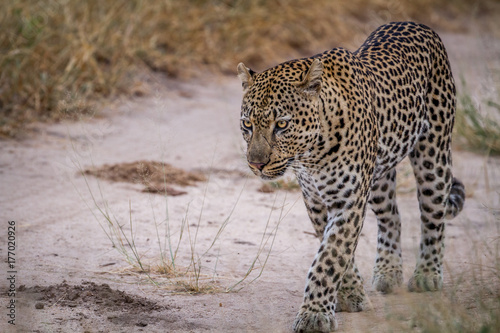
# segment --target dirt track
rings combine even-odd
[[[7,221],[16,221],[16,332],[290,332],[296,311],[300,305],[306,274],[318,245],[298,191],[262,193],[260,181],[248,175],[238,125],[241,91],[238,79],[207,77],[198,84],[168,83],[165,89],[147,98],[119,101],[102,112],[103,116],[87,121],[37,126],[36,132],[23,141],[0,141],[0,207],[2,222],[0,256],[7,258]],[[500,160],[462,151],[454,151],[454,174],[465,183],[468,195],[464,212],[446,225],[445,290],[453,290],[465,307],[473,303],[473,288],[482,278],[489,279],[487,272],[479,274],[477,268],[487,264],[492,255],[486,251],[499,236],[498,210],[500,206]],[[105,223],[90,197],[92,192],[99,207],[107,207],[129,233],[131,216],[136,247],[146,263],[156,264],[160,256],[155,224],[163,235],[167,205],[173,240],[179,238],[181,221],[185,220],[193,237],[198,229],[195,253],[204,254],[227,217],[229,222],[220,239],[202,258],[203,281],[215,280],[220,292],[190,295],[163,277],[154,277],[161,286],[155,286],[130,266],[109,240],[98,221]],[[374,310],[362,313],[339,313],[339,328],[344,332],[387,331],[386,325],[397,323],[403,330],[411,330],[415,308],[445,294],[410,294],[403,288],[394,295],[385,296],[372,291],[370,281],[376,243],[376,224],[374,216],[369,212],[356,254]],[[78,171],[107,164],[128,163],[142,160],[165,162],[183,170],[201,172],[209,180],[189,186],[173,185],[174,189],[187,194],[165,198],[158,194],[144,193],[142,184],[101,180],[89,175],[85,179]],[[456,76],[465,75],[480,100],[491,92],[482,88],[492,79],[488,65],[500,56],[500,42],[487,43],[467,36],[450,35],[444,37]],[[407,165],[401,165],[398,200],[403,222],[402,238],[405,282],[411,276],[417,255],[420,229],[416,197]],[[254,259],[262,239],[272,235],[281,213],[281,220],[272,250],[262,277],[238,292],[226,293],[220,291],[241,279]],[[0,332],[15,332],[7,322],[7,264],[2,261]],[[178,257],[180,267],[188,267],[191,251],[185,233]],[[244,285],[256,276],[259,271],[254,271]]]

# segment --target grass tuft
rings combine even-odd
[[[491,155],[500,155],[500,104],[492,101],[487,101],[486,105],[490,111],[488,115],[484,116],[480,109],[480,104],[475,102],[469,93],[465,93],[458,97],[458,108],[455,121],[455,133],[459,143],[467,149],[477,152],[484,153]]]

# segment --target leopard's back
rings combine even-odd
[[[436,134],[438,140],[450,136],[455,114],[456,96],[455,85],[446,50],[439,36],[427,26],[410,22],[398,22],[385,25],[374,31],[355,53],[367,68],[373,80],[373,103],[381,132],[375,177],[378,178],[398,163],[413,150],[422,134],[436,129],[443,133]]]

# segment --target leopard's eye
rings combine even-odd
[[[242,125],[244,129],[250,130],[252,129],[252,125],[251,121],[247,120],[248,119],[243,119],[241,122]]]
[[[280,130],[282,130],[286,128],[287,128],[287,127],[289,123],[287,120],[280,120],[276,122],[276,128]]]

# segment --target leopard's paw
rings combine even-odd
[[[433,272],[423,273],[415,272],[413,276],[409,279],[408,287],[409,291],[414,292],[437,291],[442,289],[442,277],[439,273]]]
[[[331,332],[336,330],[338,326],[336,321],[334,312],[317,312],[309,310],[305,310],[301,309],[297,315],[295,320],[293,324],[293,331],[298,333],[305,332]]]
[[[371,303],[365,293],[364,289],[361,287],[360,289],[356,289],[352,291],[347,292],[347,291],[340,290],[337,296],[337,302],[335,306],[335,312],[358,312],[372,309]]]
[[[375,273],[372,280],[372,284],[375,289],[376,290],[383,293],[390,293],[396,288],[401,286],[403,282],[402,270],[396,270],[394,271],[385,273],[379,272]]]

